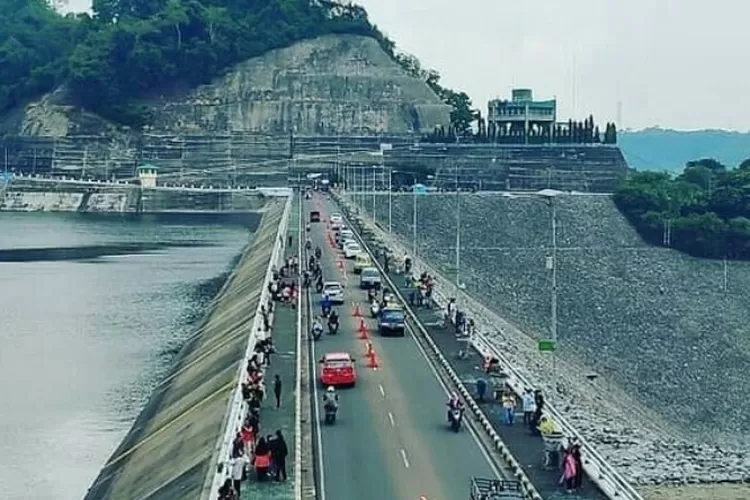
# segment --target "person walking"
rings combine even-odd
[[[280,409],[280,402],[282,391],[282,382],[279,375],[277,373],[274,377],[274,392],[276,403],[276,409]]]
[[[249,461],[247,455],[241,453],[236,453],[231,465],[231,475],[233,487],[239,499],[241,492],[241,483],[245,477],[245,469]]]
[[[286,464],[286,459],[288,455],[288,449],[281,430],[276,430],[275,449],[275,454],[274,459],[276,466],[276,481],[287,481]]]
[[[524,415],[524,426],[531,426],[533,419],[533,415],[536,409],[536,405],[532,391],[530,388],[526,388],[522,398],[523,411]]]

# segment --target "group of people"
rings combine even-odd
[[[417,278],[410,274],[406,274],[407,283],[407,287],[413,288],[408,298],[411,307],[432,307],[432,296],[434,291],[435,283],[434,277],[424,272]]]
[[[273,301],[291,305],[295,308],[298,300],[299,292],[296,280],[292,279],[286,280],[291,277],[298,271],[298,263],[296,257],[290,257],[280,271],[274,267],[272,270],[272,279],[268,285],[269,292]]]
[[[476,333],[476,326],[473,318],[468,318],[465,312],[459,309],[455,298],[450,298],[446,308],[446,313],[445,320],[446,324],[450,324],[454,327],[455,335],[460,338],[469,338]]]
[[[229,477],[219,490],[219,500],[239,500],[242,482],[248,479],[250,470],[254,471],[255,480],[262,482],[274,478],[278,481],[287,480],[286,463],[288,448],[281,430],[277,430],[274,434],[261,435],[261,406],[266,398],[265,372],[271,364],[272,355],[276,352],[271,334],[272,328],[272,315],[276,302],[296,304],[296,299],[298,292],[294,278],[300,269],[296,257],[286,259],[281,269],[272,268],[272,278],[268,285],[271,300],[261,306],[262,326],[257,334],[255,347],[246,367],[246,376],[241,385],[241,392],[247,408],[241,429],[236,435],[232,445],[231,459],[228,465]],[[273,389],[277,409],[280,405],[281,381],[279,375],[275,375],[273,381]]]

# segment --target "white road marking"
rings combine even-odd
[[[404,449],[401,449],[400,451],[403,461],[405,468],[409,468],[410,466],[406,453]]]
[[[393,416],[391,412],[388,412],[388,416],[392,427],[395,427],[395,421]]]
[[[382,384],[379,384],[379,389],[382,396],[385,397],[385,392],[383,387]]]

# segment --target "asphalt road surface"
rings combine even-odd
[[[325,333],[320,341],[314,344],[315,356],[318,360],[327,352],[349,352],[356,360],[358,382],[353,389],[340,389],[340,407],[335,425],[320,424],[321,485],[325,500],[364,500],[403,499],[454,500],[468,497],[470,477],[477,476],[491,478],[500,477],[483,450],[464,425],[458,434],[450,430],[447,423],[446,392],[412,336],[382,338],[375,330],[375,321],[370,318],[365,292],[359,289],[358,275],[353,274],[353,264],[329,244],[327,223],[334,205],[318,197],[305,203],[303,215],[308,221],[310,210],[320,210],[323,222],[312,225],[311,234],[314,249],[318,245],[323,251],[322,264],[324,281],[339,281],[345,285],[346,305],[335,307],[341,319],[339,334],[332,336]],[[359,303],[377,356],[378,368],[371,368],[365,355],[366,343],[358,334],[359,319],[353,317],[354,303]],[[313,295],[314,313],[320,315],[319,296]],[[322,399],[322,391],[319,385],[317,397]]]

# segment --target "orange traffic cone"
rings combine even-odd
[[[359,303],[355,303],[355,305],[353,315],[354,317],[358,317],[360,318],[362,317],[360,309]]]
[[[359,326],[358,331],[360,335],[359,338],[363,340],[367,339],[368,337],[368,333],[366,325],[364,321],[364,319],[360,318],[360,322]]]
[[[379,367],[379,366],[376,355],[371,342],[368,342],[368,355],[367,353],[368,360],[368,364],[367,366],[374,369]]]

